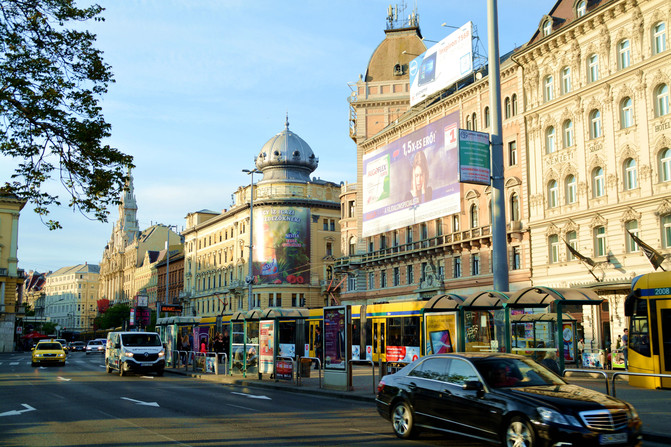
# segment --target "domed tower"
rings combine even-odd
[[[263,146],[255,159],[256,168],[263,172],[263,179],[258,183],[271,182],[310,182],[310,174],[318,167],[318,159],[305,141],[297,135],[289,130],[288,114],[285,123],[285,129],[267,141]]]

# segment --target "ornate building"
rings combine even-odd
[[[17,318],[21,318],[25,313],[25,308],[22,304],[22,298],[20,294],[25,279],[23,270],[17,268],[18,260],[17,254],[18,246],[19,215],[26,202],[13,195],[0,192],[0,352],[10,352],[14,350]]]
[[[109,300],[110,304],[127,303],[137,295],[139,291],[147,287],[147,275],[141,275],[141,281],[136,281],[136,270],[142,266],[145,260],[145,255],[151,251],[157,252],[164,248],[168,239],[171,247],[181,245],[182,241],[180,235],[174,232],[171,227],[159,224],[153,225],[144,230],[140,231],[137,217],[138,206],[133,191],[133,177],[129,175],[129,180],[119,205],[119,220],[115,223],[109,242],[105,247],[100,265],[100,283],[99,300]]]
[[[96,303],[98,295],[99,281],[99,266],[86,263],[73,266],[63,267],[46,276],[46,283],[44,287],[44,316],[60,327],[60,331],[79,331],[91,329],[96,315]]]
[[[540,19],[539,28],[527,45],[515,52],[514,58],[524,72],[525,127],[528,136],[529,212],[534,284],[556,287],[591,287],[607,300],[601,313],[592,306],[583,308],[583,324],[587,346],[605,348],[626,326],[623,304],[633,277],[654,270],[630,233],[666,255],[671,247],[671,116],[669,112],[669,87],[671,83],[671,53],[669,49],[668,28],[671,17],[671,3],[663,0],[565,1],[557,2],[551,11]],[[567,246],[571,246],[580,256],[571,252]]]
[[[240,187],[234,194],[234,203],[231,208],[220,213],[204,210],[188,214],[185,229],[184,292],[185,314],[204,315],[216,315],[249,309],[248,284],[252,282],[252,307],[322,307],[328,299],[328,283],[329,267],[340,254],[339,235],[340,204],[338,198],[341,185],[316,178],[310,178],[310,174],[317,168],[318,160],[307,143],[290,130],[288,120],[285,129],[270,139],[261,149],[255,160],[255,168],[263,175],[256,185]],[[253,232],[253,276],[249,276],[249,258],[250,236]],[[249,211],[253,207],[253,218]]]

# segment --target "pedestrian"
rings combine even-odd
[[[623,332],[625,332],[624,333],[621,339],[622,341],[622,350],[625,370],[628,370],[628,329],[625,328]]]
[[[224,345],[223,340],[223,336],[221,333],[217,333],[213,344],[213,349],[217,356],[217,361],[218,363],[222,363],[223,357]]]
[[[561,376],[560,370],[556,360],[556,355],[555,351],[547,351],[544,358],[541,362],[541,364],[550,370],[557,375]]]
[[[581,338],[578,343],[577,348],[578,346],[578,358],[579,366],[582,367],[584,366],[583,361],[583,354],[585,345],[584,344],[584,340],[585,339]]]
[[[316,326],[315,331],[315,335],[314,344],[316,357],[319,359],[319,362],[315,362],[315,369],[320,369],[320,365],[323,360],[323,344],[321,330],[321,326]]]

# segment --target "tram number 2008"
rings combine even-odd
[[[654,295],[667,295],[671,294],[671,288],[667,288],[655,288],[654,291]]]

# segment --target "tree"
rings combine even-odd
[[[102,329],[116,328],[122,326],[124,321],[130,319],[130,307],[126,304],[117,304],[108,308],[106,311],[95,318],[95,323],[97,328]]]
[[[104,20],[100,15],[104,8],[96,5],[81,9],[75,5],[75,0],[2,0],[0,6],[0,152],[17,163],[9,181],[0,186],[0,192],[12,194],[29,201],[43,220],[50,214],[49,208],[62,205],[58,193],[48,188],[48,181],[57,176],[69,197],[68,207],[106,223],[109,204],[116,204],[127,179],[127,168],[132,168],[132,157],[102,142],[111,135],[111,128],[102,115],[99,101],[110,83],[114,82],[110,66],[104,63],[101,51],[94,47],[96,36],[85,30],[78,23]],[[45,224],[51,229],[62,228],[58,221],[48,220]]]

